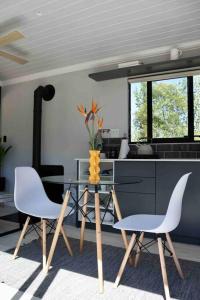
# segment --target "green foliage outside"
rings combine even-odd
[[[194,76],[194,134],[196,135],[200,135],[200,76]],[[200,137],[195,137],[195,140],[200,140]]]
[[[179,78],[170,80],[154,81],[152,84],[152,100],[153,122],[152,126],[153,130],[153,138],[174,138],[183,137],[188,135],[188,121],[187,88],[187,78]],[[131,90],[131,97],[132,101],[131,106],[131,137],[132,141],[145,141],[147,136],[147,85],[145,81],[140,83],[132,83]],[[200,76],[194,76],[194,121],[195,135],[200,135]]]
[[[146,140],[147,134],[147,86],[146,82],[142,82],[142,83],[135,84],[131,84],[131,102],[132,100],[131,107],[131,141],[137,141]],[[134,108],[132,107],[135,106]]]

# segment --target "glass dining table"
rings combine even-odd
[[[101,227],[102,221],[105,216],[106,212],[113,213],[108,209],[109,201],[113,201],[114,211],[115,212],[114,217],[117,221],[123,218],[122,217],[118,201],[115,190],[115,187],[120,185],[139,184],[141,180],[133,179],[127,182],[101,181],[97,183],[91,183],[87,180],[76,180],[70,179],[64,176],[49,176],[47,177],[43,177],[41,181],[45,182],[59,184],[63,184],[65,187],[65,194],[62,205],[59,218],[58,219],[50,249],[46,264],[46,273],[48,273],[49,268],[51,264],[63,222],[63,221],[66,216],[66,210],[69,204],[69,200],[71,199],[73,203],[71,209],[81,213],[82,217],[80,233],[80,252],[83,252],[84,236],[85,228],[86,224],[86,220],[90,221],[88,209],[88,198],[91,188],[94,190],[94,202],[95,220],[96,236],[97,258],[98,275],[99,285],[99,292],[103,293],[104,289],[103,268],[102,241],[102,234]],[[107,186],[110,192],[110,196],[108,201],[104,208],[104,215],[101,219],[100,206],[100,199],[99,192],[102,186]],[[72,193],[72,188],[76,188],[80,185],[84,187],[83,191],[81,195],[75,197]],[[123,229],[121,233],[124,245],[127,250],[128,244],[126,233]],[[129,260],[132,265],[132,259],[130,256]]]

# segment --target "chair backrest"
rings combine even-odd
[[[50,201],[49,200],[45,192],[40,178],[37,172],[33,168],[29,167],[16,167],[15,170],[15,179],[14,196],[14,200],[16,208],[21,211],[26,212],[28,206],[29,210],[30,210],[32,206],[38,206],[38,203],[42,204],[42,202],[45,202]]]
[[[182,208],[182,201],[187,182],[189,177],[191,173],[187,173],[180,178],[175,187],[172,193],[169,203],[166,215],[162,223],[159,227],[159,231],[160,233],[165,232],[169,232],[175,229],[178,225],[180,221]]]

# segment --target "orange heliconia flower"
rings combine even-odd
[[[77,104],[77,109],[80,113],[82,115],[85,117],[87,116],[86,108],[84,108],[84,107],[82,104],[78,106]]]
[[[103,128],[103,118],[98,117],[98,113],[101,109],[93,99],[92,98],[92,102],[91,109],[87,111],[87,109],[81,104],[82,105],[77,105],[77,109],[80,114],[85,117],[85,125],[87,130],[89,134],[89,141],[90,149],[94,150],[98,150],[102,147],[101,146],[99,135],[99,130]]]
[[[97,104],[93,99],[92,102],[92,106],[91,111],[95,114],[101,109],[100,107],[99,109]]]
[[[98,121],[98,129],[102,129],[103,125],[103,118],[99,118]]]

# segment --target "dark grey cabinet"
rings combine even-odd
[[[128,216],[132,214],[155,214],[155,195],[153,194],[132,193],[121,192],[117,192],[117,195],[122,215],[124,217]]]
[[[185,161],[187,162],[156,162],[156,214],[165,214],[167,209],[170,197],[174,187],[181,176],[186,173],[192,172],[187,184],[183,199],[182,214],[180,223],[176,230],[173,233],[174,236],[180,237],[184,240],[190,239],[191,241],[195,240],[200,242],[200,162],[197,161],[193,162]]]
[[[116,186],[116,192],[123,217],[133,214],[137,214],[141,213],[146,214],[155,214],[155,162],[145,162],[121,161],[117,162],[116,160],[115,165],[115,182],[127,182],[127,184]],[[141,182],[133,184],[129,184],[134,180],[138,180]]]
[[[115,175],[118,176],[130,176],[145,177],[149,178],[155,177],[155,162],[153,161],[115,161]]]
[[[138,177],[134,176],[129,177],[127,176],[116,176],[115,179],[116,182],[125,183],[129,183],[127,184],[123,184],[118,186],[117,189],[118,191],[132,193],[138,193],[151,194],[155,194],[155,178]],[[132,181],[135,181],[134,180],[139,182],[131,184]]]
[[[142,183],[134,184],[120,185],[116,187],[116,191],[123,218],[132,214],[141,214],[145,213],[152,214],[166,214],[167,209],[172,192],[179,178],[185,173],[192,172],[192,174],[189,178],[186,188],[183,200],[183,206],[181,220],[179,226],[172,234],[175,240],[195,243],[200,244],[200,161],[157,161],[115,161],[115,181],[124,182],[130,182],[135,179],[140,179]]]

